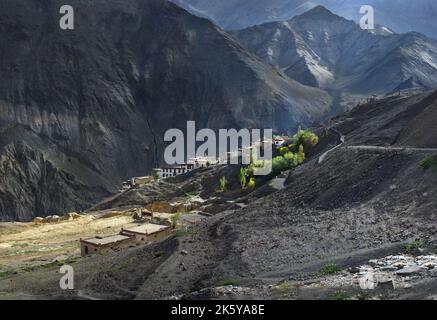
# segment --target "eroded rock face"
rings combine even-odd
[[[75,30],[63,31],[59,28],[59,9],[64,3],[60,1],[15,0],[0,3],[0,43],[5,44],[1,49],[0,70],[0,157],[0,220],[30,220],[36,216],[64,213],[85,208],[117,190],[121,181],[134,176],[144,175],[160,163],[164,148],[163,135],[168,128],[186,128],[186,120],[196,120],[198,127],[215,129],[240,127],[295,128],[322,116],[330,109],[332,98],[321,90],[306,87],[288,79],[249,54],[226,34],[207,21],[191,15],[165,0],[105,1],[74,0],[69,3],[75,10]]]

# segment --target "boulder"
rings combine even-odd
[[[43,223],[44,222],[44,218],[40,217],[37,217],[33,219],[33,222],[36,223]]]
[[[43,222],[48,222],[46,223],[52,222],[52,216],[46,216],[43,220]]]
[[[408,276],[414,274],[418,274],[427,270],[425,267],[415,265],[417,266],[413,266],[405,267],[395,272],[397,275],[404,276]]]
[[[132,216],[134,220],[142,220],[142,215],[140,210],[138,210],[132,215],[134,216]]]

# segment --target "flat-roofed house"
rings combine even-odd
[[[91,254],[100,253],[106,251],[117,250],[129,247],[130,246],[135,245],[135,238],[131,235],[126,235],[119,234],[105,237],[97,237],[86,239],[80,239],[81,247],[81,255],[86,256]]]
[[[152,182],[155,180],[153,176],[145,176],[141,177],[136,177],[132,178],[132,185],[135,187],[139,186],[143,186]]]
[[[167,237],[173,232],[170,226],[161,225],[149,223],[140,225],[136,226],[127,228],[122,228],[121,234],[123,235],[135,237],[135,244],[141,244],[152,243],[158,241]]]
[[[158,177],[161,179],[170,178],[168,177],[173,177],[190,172],[194,169],[194,164],[181,164],[183,165],[178,165],[160,168],[161,169],[154,169],[154,174],[159,176]]]

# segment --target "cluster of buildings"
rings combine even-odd
[[[146,176],[142,177],[135,177],[128,180],[122,183],[122,188],[121,186],[120,192],[122,192],[130,189],[136,187],[140,187],[145,185],[155,180],[153,176]]]
[[[81,256],[87,256],[93,254],[102,253],[121,250],[122,249],[139,245],[149,244],[158,241],[167,237],[173,232],[171,226],[155,224],[153,223],[145,223],[139,225],[127,228],[122,228],[119,234],[103,237],[97,236],[93,238],[85,239],[80,239],[81,249]]]
[[[207,157],[199,157],[190,159],[187,163],[183,164],[153,169],[153,176],[157,179],[164,179],[177,176],[183,174],[187,173],[195,169],[208,167],[212,165],[216,165],[222,163],[227,163],[231,158],[236,157],[242,157],[242,149],[234,152],[229,152],[225,158],[219,160]],[[281,147],[290,140],[286,137],[276,136],[270,141],[263,141],[263,143],[270,143],[277,148]],[[247,147],[248,149],[252,149],[254,147]]]
[[[224,159],[218,159],[207,157],[198,157],[190,159],[187,163],[153,169],[153,173],[152,176],[136,177],[124,182],[123,183],[120,192],[125,191],[135,187],[140,187],[155,180],[159,180],[177,176],[180,175],[185,174],[199,168],[203,168],[222,163],[226,163],[235,157],[241,157],[243,149],[233,152],[229,152]],[[284,145],[289,141],[288,137],[276,136],[270,141],[264,141],[261,143],[269,143],[278,148]],[[247,148],[252,150],[253,146]],[[262,142],[259,142],[254,144],[257,145]]]
[[[153,169],[153,176],[159,179],[164,179],[172,177],[190,172],[195,169],[208,167],[212,165],[217,165],[218,161],[208,157],[198,157],[190,159],[187,163],[183,164]]]

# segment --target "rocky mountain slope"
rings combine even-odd
[[[386,93],[401,89],[418,88],[428,89],[437,87],[437,42],[418,33],[394,34],[377,32],[373,33],[361,29],[355,22],[347,20],[331,12],[322,6],[318,6],[301,15],[288,21],[267,23],[233,33],[237,38],[265,61],[282,70],[292,78],[306,84],[343,93],[362,94],[377,94]]]
[[[434,169],[423,170],[420,165],[425,158],[437,154],[435,135],[437,92],[407,96],[393,96],[364,105],[333,119],[318,129],[321,138],[319,148],[305,164],[290,172],[284,189],[257,196],[246,195],[250,200],[242,207],[227,207],[191,227],[186,233],[148,247],[139,247],[106,256],[88,258],[75,263],[76,291],[63,292],[58,289],[58,278],[55,272],[44,270],[16,276],[11,289],[9,278],[0,282],[0,289],[9,294],[20,292],[31,297],[68,298],[86,297],[95,299],[104,298],[219,298],[223,296],[238,298],[263,298],[326,299],[344,297],[367,299],[432,299],[437,291],[436,271],[426,267],[404,268],[411,261],[435,261],[437,226],[435,222],[437,173]],[[183,176],[172,182],[168,194],[180,197],[182,193],[192,191],[189,186],[204,189],[203,194],[207,198],[210,175],[214,170],[228,170],[224,167],[208,169]],[[396,278],[403,285],[387,287],[389,281],[385,278],[375,290],[362,290],[357,282],[362,273],[373,268],[366,265],[371,262],[375,269],[394,270],[396,274],[379,274]],[[103,208],[111,204],[116,207],[135,204],[134,198],[142,194],[140,189],[103,203]],[[348,269],[340,274],[326,268],[333,265],[339,269]],[[318,157],[328,150],[332,150],[321,164]],[[337,149],[331,149],[341,143],[338,133],[346,139]],[[140,200],[144,204],[154,200],[149,197]],[[159,258],[154,257],[154,251],[163,253]],[[162,184],[157,190],[165,190],[166,186]],[[428,118],[427,122],[420,124],[422,118]],[[231,285],[222,289],[223,284]]]
[[[172,0],[172,1],[198,15],[209,18],[225,29],[237,30],[268,22],[288,20],[317,6],[322,5],[343,17],[357,21],[361,18],[360,8],[364,3],[358,0],[254,0],[250,1],[244,0],[228,0],[224,1],[204,0]],[[384,25],[400,33],[414,31],[422,33],[435,38],[437,33],[437,23],[435,18],[437,14],[437,3],[433,0],[418,0],[414,1],[402,0],[368,0],[364,4],[373,6],[375,14],[375,20],[377,24]]]
[[[288,129],[307,124],[331,111],[332,99],[326,92],[299,84],[264,63],[207,20],[195,17],[166,0],[138,0],[126,2],[119,0],[76,0],[69,3],[75,10],[75,30],[62,31],[59,27],[59,9],[64,3],[60,1],[19,0],[0,2],[0,40],[2,44],[0,63],[0,167],[0,220],[27,220],[35,217],[83,209],[117,189],[122,179],[145,174],[162,161],[164,132],[170,128],[186,128],[186,120],[196,120],[198,128],[232,128],[236,127]]]

